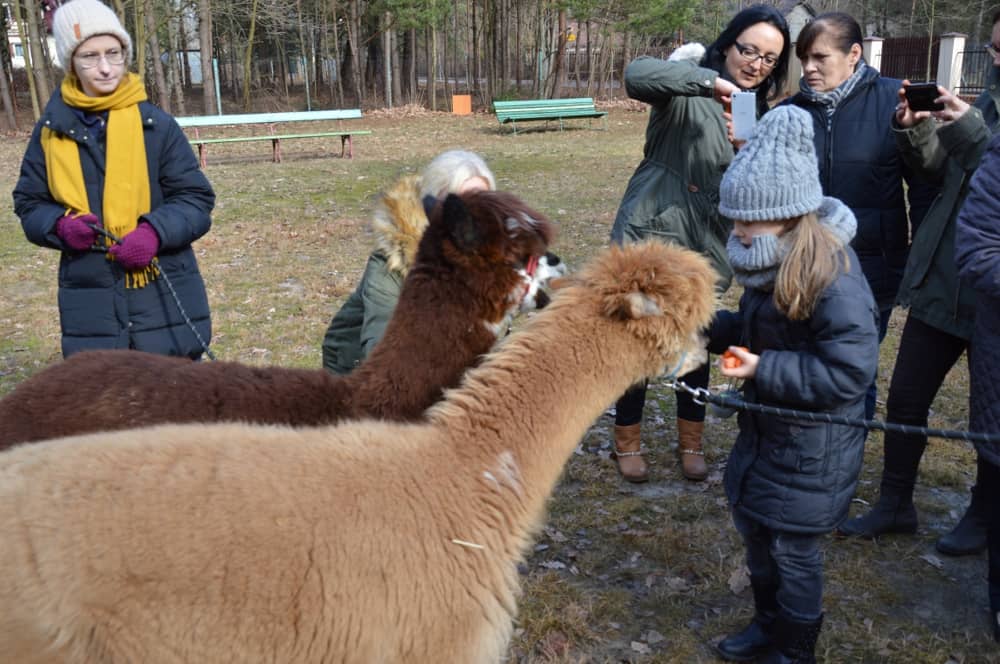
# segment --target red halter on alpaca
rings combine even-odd
[[[324,370],[253,367],[230,362],[199,363],[134,351],[96,351],[79,353],[23,382],[0,403],[0,449],[18,443],[90,432],[131,428],[169,422],[237,421],[294,425],[317,425],[349,418],[374,417],[393,420],[415,420],[448,389],[457,385],[464,371],[492,347],[505,320],[517,311],[526,289],[522,265],[537,265],[556,231],[550,222],[510,193],[478,192],[449,197],[434,209],[386,333],[367,360],[348,376],[335,376]]]

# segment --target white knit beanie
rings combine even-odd
[[[89,38],[100,35],[110,35],[116,37],[122,44],[125,51],[125,67],[130,64],[132,56],[132,40],[113,11],[100,0],[72,0],[58,7],[53,18],[52,28],[59,64],[67,72],[72,72],[72,57],[78,46]]]
[[[747,222],[790,219],[817,210],[823,201],[823,194],[819,178],[818,163],[813,141],[814,131],[812,119],[806,111],[791,105],[782,105],[767,112],[757,124],[749,139],[734,158],[721,181],[719,210],[721,214],[731,219]]]

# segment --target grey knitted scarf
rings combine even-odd
[[[745,246],[731,233],[727,243],[727,253],[737,282],[745,288],[751,288],[767,291],[773,290],[774,282],[781,263],[788,251],[787,240],[774,234],[755,235],[750,246]],[[856,233],[856,219],[852,211],[838,199],[830,197],[824,197],[817,214],[820,223],[834,235],[841,245],[848,245]]]
[[[823,106],[828,117],[832,116],[838,104],[854,90],[867,66],[862,58],[858,63],[854,73],[836,88],[827,92],[818,92],[809,87],[804,76],[800,80],[800,91],[813,102]]]

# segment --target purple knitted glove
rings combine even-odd
[[[114,244],[107,250],[123,268],[130,271],[147,267],[158,252],[160,244],[158,236],[154,228],[147,222],[142,222],[131,232],[123,237],[120,244]]]
[[[60,217],[57,221],[55,227],[56,234],[72,251],[84,251],[88,249],[96,242],[97,232],[86,224],[100,225],[100,221],[94,214],[86,213],[77,216],[67,215]]]

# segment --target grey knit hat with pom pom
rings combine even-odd
[[[814,144],[814,130],[811,116],[805,111],[794,106],[784,105],[767,112],[759,121],[749,139],[734,158],[721,181],[719,210],[721,214],[732,219],[747,222],[785,220],[818,210],[823,199]]]

